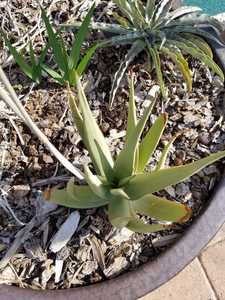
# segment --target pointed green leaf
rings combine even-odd
[[[32,68],[26,63],[22,55],[17,51],[15,47],[13,47],[7,37],[3,31],[0,31],[0,32],[4,39],[5,43],[9,50],[11,54],[14,58],[16,62],[24,73],[32,80],[33,80],[32,72]]]
[[[42,69],[47,73],[56,81],[62,85],[66,84],[65,83],[64,79],[62,77],[59,73],[52,69],[47,65],[46,64],[42,64]]]
[[[65,55],[65,49],[62,48],[63,42],[59,36],[54,31],[51,24],[50,23],[46,13],[43,8],[42,10],[42,18],[45,24],[48,36],[49,41],[49,45],[50,45],[53,51],[54,56],[55,60],[59,67],[63,72],[68,73],[68,69],[67,58]]]
[[[125,226],[130,230],[139,233],[152,233],[165,230],[170,229],[171,226],[162,224],[147,224],[140,220],[136,219],[137,220],[133,220],[129,221],[127,225]]]
[[[187,62],[183,56],[182,53],[174,49],[170,49],[165,47],[162,47],[161,50],[163,52],[169,56],[176,65],[181,72],[186,82],[188,91],[189,93],[192,89],[192,75]]]
[[[202,51],[208,56],[212,59],[213,59],[213,54],[212,50],[209,45],[205,40],[198,36],[193,35],[195,34],[191,34],[185,33],[187,34],[183,34],[185,40],[187,37],[187,39],[198,47]]]
[[[113,167],[114,163],[108,146],[103,135],[96,122],[89,107],[84,91],[79,78],[76,74],[76,78],[79,102],[82,113],[82,117],[84,121],[84,128],[85,134],[84,132],[85,137],[84,141],[87,148],[94,164],[97,170],[100,175],[105,176],[105,173],[104,166],[102,163],[102,159],[97,147],[96,142],[97,140],[98,146],[102,148],[101,149],[104,154],[106,159],[107,159],[110,166]]]
[[[148,21],[150,21],[152,19],[155,8],[155,0],[147,0],[146,11],[146,16],[145,16]]]
[[[157,78],[159,82],[161,93],[163,98],[165,99],[166,97],[166,90],[165,85],[161,68],[161,63],[160,59],[159,54],[156,48],[152,48],[148,42],[148,50],[152,58],[154,66],[155,66]]]
[[[178,133],[170,139],[170,140],[164,148],[158,163],[155,170],[156,170],[156,171],[164,168],[165,167],[165,163],[169,153],[171,147],[175,141],[175,140],[184,132],[182,131]]]
[[[129,81],[129,86],[130,90],[129,99],[128,114],[127,129],[126,136],[126,140],[128,141],[133,133],[135,128],[137,124],[136,109],[135,101],[134,88],[134,75],[133,72]]]
[[[95,3],[94,3],[89,11],[86,16],[84,20],[79,28],[78,32],[74,41],[72,47],[69,59],[69,66],[70,70],[74,68],[76,68],[80,58],[81,47],[87,35],[89,28],[89,26],[93,12],[95,8]]]
[[[88,49],[88,50],[84,56],[79,63],[77,67],[77,72],[79,76],[81,76],[85,70],[91,58],[95,52],[96,50],[99,46],[99,44],[97,44],[95,45]]]
[[[195,45],[193,47],[187,46],[186,42],[184,43],[185,42],[176,41],[175,44],[177,46],[181,49],[183,49],[185,52],[198,59],[202,62],[204,63],[210,68],[219,76],[220,76],[223,81],[224,81],[224,74],[223,72],[217,64],[208,56],[203,53],[200,49],[198,50]]]
[[[73,183],[73,181],[69,181],[67,188],[63,189],[52,189],[50,193],[50,198],[46,199],[49,201],[66,207],[73,208],[84,209],[105,206],[109,202],[105,199],[98,198],[91,190],[88,186],[78,186]]]
[[[141,143],[139,147],[139,155],[138,168],[138,172],[143,172],[146,166],[153,154],[160,140],[166,125],[168,119],[168,115],[166,113],[162,113],[158,118],[151,127]]]
[[[225,151],[221,151],[210,155],[209,156],[194,162],[181,166],[172,167],[164,169],[147,174],[139,174],[131,178],[128,183],[124,187],[125,191],[131,199],[136,200],[148,194],[151,194],[158,191],[162,190],[171,185],[174,185],[178,183],[183,181],[193,175],[197,173],[205,167],[215,162],[220,159],[225,157]]]
[[[138,146],[139,140],[144,129],[146,123],[150,115],[155,103],[156,99],[154,99],[150,105],[146,108],[143,116],[139,121],[137,125],[134,130],[132,135],[130,135],[130,138],[126,143],[123,150],[121,151],[116,160],[114,168],[116,176],[119,180],[123,179],[123,178],[131,176],[133,174],[135,166],[135,161],[137,148]]]
[[[121,81],[128,66],[135,57],[145,48],[145,44],[143,41],[139,40],[138,40],[134,42],[131,48],[128,52],[124,60],[119,67],[118,71],[116,73],[114,78],[110,95],[110,106],[112,106],[115,96]]]
[[[184,205],[177,202],[168,200],[166,198],[162,198],[149,194],[151,195],[147,195],[140,199],[133,201],[132,202],[132,206],[136,213],[139,213],[150,217],[155,219],[159,221],[174,222],[183,223],[187,221],[190,217],[191,215],[191,209]]]

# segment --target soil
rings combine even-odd
[[[35,289],[61,289],[85,285],[109,279],[122,273],[129,271],[154,258],[179,238],[204,209],[213,190],[223,173],[224,161],[213,164],[189,179],[160,193],[170,199],[185,203],[193,209],[193,218],[185,225],[176,225],[173,230],[151,234],[141,234],[133,233],[126,229],[118,230],[112,227],[108,221],[104,208],[79,210],[79,223],[74,234],[64,246],[55,251],[54,247],[55,235],[64,223],[76,211],[47,203],[43,199],[42,191],[55,185],[64,186],[71,175],[67,172],[19,119],[0,101],[0,152],[1,156],[0,209],[1,218],[0,223],[0,283],[12,284],[23,288],[28,287]],[[163,72],[168,91],[168,99],[166,103],[159,99],[148,124],[149,127],[163,109],[169,113],[169,121],[161,142],[148,166],[149,170],[154,168],[163,146],[173,134],[184,129],[188,129],[174,144],[169,156],[168,165],[180,165],[204,157],[210,153],[225,149],[225,123],[223,114],[225,106],[225,90],[223,84],[217,76],[210,73],[207,67],[188,57],[189,64],[194,78],[192,93],[188,94],[182,76],[167,57],[162,57]],[[34,86],[21,72],[12,60],[7,61],[9,54],[3,47],[0,54],[4,69],[26,109],[39,127],[59,150],[72,162],[81,169],[84,164],[90,161],[88,154],[74,126],[67,104],[66,91],[47,78],[38,86]],[[114,47],[98,51],[94,56],[83,79],[86,84],[86,93],[92,110],[97,119],[114,155],[118,154],[122,147],[127,117],[128,83],[125,77],[119,90],[112,110],[108,110],[108,100],[113,76],[126,52],[125,48]],[[26,42],[27,37],[20,39],[38,23],[40,19],[36,2],[32,0],[26,1],[12,0],[7,8],[0,3],[0,20],[2,26],[19,46]],[[142,114],[145,106],[149,103],[149,96],[157,87],[156,74],[149,71],[146,54],[142,53],[130,67],[135,74],[135,90],[138,115]],[[70,20],[82,18],[90,5],[89,1],[78,2],[74,1],[49,1],[41,2],[47,9],[56,25]],[[111,4],[104,1],[96,8],[95,20],[111,22],[111,16],[106,13]],[[33,39],[37,54],[45,38],[43,34],[43,23],[36,28],[37,36]],[[72,32],[68,32],[63,36],[70,44]]]

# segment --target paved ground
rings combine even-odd
[[[179,274],[162,287],[138,300],[225,300],[225,224],[221,230],[214,239],[194,261]]]

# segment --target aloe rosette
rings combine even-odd
[[[75,184],[74,179],[70,179],[65,189],[59,189],[55,188],[51,189],[48,200],[61,205],[74,208],[83,209],[95,207],[106,206],[110,222],[115,226],[120,228],[125,226],[131,230],[142,233],[159,231],[169,228],[173,222],[182,223],[188,220],[191,215],[191,211],[189,207],[183,204],[160,197],[154,194],[160,191],[171,185],[174,185],[188,178],[210,164],[224,157],[225,157],[225,151],[218,152],[196,161],[180,166],[166,167],[165,163],[172,144],[178,135],[172,138],[165,147],[155,169],[150,173],[145,171],[147,165],[157,147],[168,120],[167,114],[163,113],[159,116],[151,127],[143,137],[143,133],[145,126],[154,106],[155,98],[145,110],[142,116],[138,121],[136,115],[133,75],[130,80],[130,91],[127,128],[126,137],[124,147],[116,158],[113,158],[105,139],[96,122],[89,107],[87,100],[78,75],[76,76],[78,95],[78,100],[69,89],[69,102],[75,124],[92,160],[93,170],[88,165],[84,166],[86,185],[79,185]],[[150,217],[154,222],[151,224],[146,224],[139,216],[140,214]]]
[[[110,105],[113,102],[118,88],[126,70],[130,63],[145,49],[150,59],[150,63],[155,69],[159,84],[160,84],[162,96],[166,99],[166,88],[163,76],[160,58],[161,54],[165,55],[170,58],[182,74],[185,80],[188,92],[192,91],[192,74],[187,60],[183,54],[187,54],[199,60],[207,66],[224,80],[224,74],[218,65],[214,62],[212,51],[205,39],[213,40],[224,46],[223,42],[219,40],[213,35],[203,30],[202,26],[208,25],[212,26],[217,32],[221,32],[223,29],[220,23],[214,18],[203,13],[200,7],[183,6],[171,11],[172,0],[162,0],[157,2],[154,0],[148,0],[145,6],[141,0],[113,0],[119,9],[121,14],[114,12],[113,15],[117,23],[112,24],[91,22],[90,27],[95,30],[99,30],[112,36],[100,42],[100,46],[104,47],[116,45],[131,45],[131,46],[116,73],[113,82],[110,97]],[[79,21],[66,26],[80,26]]]

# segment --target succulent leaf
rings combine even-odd
[[[110,97],[110,106],[112,106],[115,96],[121,81],[128,66],[133,59],[145,48],[145,44],[141,40],[137,40],[132,46],[130,50],[128,52],[124,60],[121,64],[118,70],[115,75],[112,86]]]
[[[153,48],[148,44],[148,50],[150,54],[151,58],[152,56],[153,63],[155,67],[157,76],[159,83],[162,96],[165,100],[166,96],[166,90],[165,85],[161,68],[161,63],[160,59],[159,54],[155,47]]]
[[[156,167],[156,171],[162,169],[166,168],[165,167],[166,160],[168,156],[170,150],[172,146],[175,141],[183,132],[182,130],[181,132],[180,132],[173,136],[164,148],[160,158]]]
[[[84,126],[84,134],[85,138],[84,141],[87,148],[94,164],[98,171],[100,175],[104,176],[107,171],[104,170],[105,165],[102,162],[102,158],[98,151],[98,147],[100,147],[105,156],[108,161],[108,164],[113,168],[114,163],[109,149],[104,137],[95,120],[89,107],[84,91],[79,79],[78,75],[75,75],[77,84],[78,95],[80,106],[82,113],[83,122]],[[96,145],[96,141],[98,142],[98,146]]]
[[[100,207],[106,205],[109,201],[106,199],[99,198],[96,194],[93,193],[89,186],[79,186],[74,184],[73,180],[70,180],[68,183],[66,188],[62,189],[57,189],[55,188],[51,189],[50,194],[47,198],[48,201],[67,207],[82,209],[84,209],[96,207]]]
[[[190,217],[191,215],[191,209],[186,206],[180,203],[173,201],[172,201],[150,194],[151,195],[147,195],[140,199],[133,201],[132,202],[132,207],[135,211],[137,213],[148,216],[155,219],[159,221],[174,222],[183,223],[187,221]]]
[[[143,172],[145,167],[149,161],[153,154],[156,148],[157,147],[163,132],[167,123],[168,117],[166,113],[162,113],[154,123],[140,144],[139,149],[139,151],[138,172]]]
[[[116,227],[121,228],[127,225],[129,221],[133,219],[134,215],[131,209],[131,208],[128,197],[127,196],[124,192],[124,191],[120,189],[117,189],[111,192],[114,194],[114,198],[110,200],[109,205],[108,214],[110,222]]]
[[[170,49],[166,47],[162,47],[161,50],[163,52],[171,58],[181,72],[186,82],[188,91],[189,93],[192,89],[192,75],[187,62],[181,53],[175,49]]]
[[[143,116],[139,121],[133,132],[134,133],[128,137],[130,137],[127,141],[123,149],[118,156],[115,163],[114,169],[116,177],[120,180],[127,177],[131,176],[134,172],[135,166],[136,150],[137,152],[138,143],[147,121],[150,115],[155,103],[155,98],[150,105],[145,109]]]
[[[98,176],[94,175],[93,175],[88,166],[86,166],[84,167],[85,175],[85,179],[88,184],[93,192],[94,193],[99,197],[103,199],[109,199],[111,198],[110,191],[110,186],[108,186],[104,185],[102,181],[100,180]]]
[[[134,130],[137,124],[136,109],[135,101],[134,88],[134,77],[133,72],[129,81],[129,87],[130,91],[129,98],[128,115],[127,127],[126,140],[128,141],[133,133]]]
[[[171,185],[174,185],[188,178],[197,173],[205,167],[220,159],[225,157],[225,151],[221,151],[216,153],[215,153],[197,161],[184,165],[180,166],[172,167],[166,169],[162,169],[158,171],[154,171],[148,174],[138,174],[130,179],[128,183],[124,186],[124,190],[128,195],[131,199],[136,200],[148,194],[151,194],[158,191],[162,190]]]
[[[172,228],[171,227],[171,225],[163,224],[147,224],[142,221],[138,219],[134,219],[130,221],[129,221],[127,225],[126,226],[129,230],[140,233],[152,233],[161,231]]]
[[[185,52],[198,59],[205,64],[210,68],[224,81],[224,74],[220,67],[208,56],[201,51],[201,50],[196,48],[196,45],[193,44],[193,46],[190,44],[192,44],[191,42],[187,43],[179,41],[171,41],[171,45],[172,43],[176,46],[180,48],[185,51]]]

